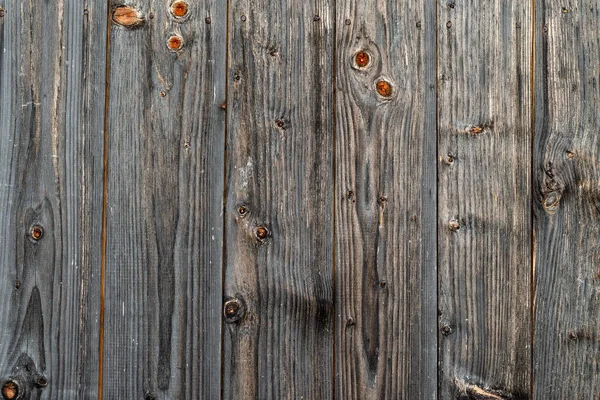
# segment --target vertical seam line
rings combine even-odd
[[[110,84],[110,52],[111,26],[110,9],[111,7],[110,0],[107,0],[107,12],[106,16],[107,20],[106,28],[105,85],[105,103],[103,157],[103,190],[102,213],[101,261],[100,309],[99,325],[99,360],[98,383],[98,399],[102,400],[103,396],[103,354],[104,347],[105,293],[106,248],[107,238],[107,195],[108,173],[108,122]]]
[[[221,297],[224,298],[226,286],[225,284],[226,274],[226,248],[227,242],[226,238],[227,194],[227,154],[228,132],[228,124],[230,111],[228,94],[229,90],[229,39],[230,17],[230,1],[227,0],[226,7],[226,33],[225,38],[226,42],[225,51],[225,108],[224,134],[223,155],[223,188],[222,211],[222,260],[221,283]],[[220,351],[221,355],[220,376],[220,399],[224,398],[225,361],[225,329],[223,317],[221,315],[220,322],[220,326],[221,346]]]

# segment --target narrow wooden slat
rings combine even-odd
[[[168,1],[128,1],[128,9],[117,10],[111,27],[110,50],[110,84],[108,156],[107,233],[105,276],[105,303],[103,397],[107,399],[131,398],[198,399],[218,399],[221,391],[221,366],[222,229],[225,112],[220,107],[225,98],[225,71],[226,1],[190,1],[188,10],[180,17],[172,16]],[[113,7],[122,5],[115,1]]]
[[[97,396],[98,380],[98,343],[100,303],[100,268],[102,224],[102,200],[106,40],[106,6],[103,2],[64,0],[48,2],[6,0],[0,3],[0,171],[0,299],[0,387],[9,379],[14,380],[21,398],[92,398]],[[33,225],[41,227],[34,230],[37,241],[30,234]]]
[[[435,399],[437,387],[436,272],[436,163],[435,2],[427,0],[379,1],[337,0],[337,19],[336,172],[337,231],[336,246],[336,399]]]
[[[228,149],[227,153],[226,258],[225,297],[227,301],[223,387],[225,399],[327,399],[332,397],[332,345],[333,301],[332,278],[333,216],[333,1],[329,0],[231,0],[229,6]]]
[[[599,360],[600,342],[600,248],[599,243],[600,223],[600,171],[598,162],[600,155],[598,107],[600,99],[598,80],[600,48],[598,28],[600,21],[600,10],[597,2],[585,0],[565,2],[537,1],[535,30],[536,40],[534,179],[535,243],[535,299],[534,396],[538,399],[596,399],[600,390]]]
[[[438,61],[439,73],[438,127],[439,213],[438,217],[440,389],[440,398],[500,398],[523,399],[530,397],[531,341],[530,295],[531,287],[531,215],[530,211],[531,125],[531,71],[532,3],[527,1],[478,0],[456,1],[438,2]]]

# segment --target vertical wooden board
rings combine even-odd
[[[106,5],[101,2],[66,0],[46,2],[4,0],[0,4],[0,167],[0,277],[0,387],[12,379],[17,386],[20,398],[92,398],[97,396],[98,380],[98,342],[100,303],[100,272],[101,244],[106,38]]]
[[[600,155],[598,108],[600,97],[598,76],[600,49],[598,26],[600,22],[600,10],[597,2],[584,0],[561,3],[546,0],[537,2],[536,11],[535,141],[534,146],[535,280],[534,394],[537,399],[597,398],[600,390],[599,360],[600,342],[600,248],[598,244],[600,215],[600,172],[598,162]]]
[[[333,304],[332,269],[333,224],[333,2],[329,0],[304,1],[292,0],[234,0],[229,3],[228,149],[227,153],[226,260],[225,294],[226,312],[224,375],[224,399],[327,399],[332,397],[332,342]],[[240,301],[241,307],[233,308],[231,300]]]
[[[439,391],[441,398],[498,398],[525,399],[530,397],[531,341],[530,295],[531,287],[531,228],[530,194],[532,10],[532,2],[509,2],[498,0],[438,2],[438,127],[438,185],[439,335],[440,362]]]
[[[226,3],[221,1],[190,1],[187,11],[179,7],[182,17],[172,16],[169,2],[153,0],[145,2],[128,2],[130,9],[119,9],[120,2],[113,2],[110,44],[110,89],[108,143],[107,232],[105,275],[105,299],[103,396],[108,399],[126,398],[205,399],[220,398],[221,386],[222,211],[223,201],[225,114],[221,107],[225,94]],[[171,50],[167,44],[181,45],[180,50]],[[169,39],[178,35],[182,40]]]
[[[427,0],[381,1],[337,1],[336,53],[337,57],[336,128],[336,332],[335,347],[336,399],[435,399],[437,390],[436,271],[436,87],[435,41],[436,27],[435,2]]]

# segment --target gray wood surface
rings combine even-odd
[[[104,113],[106,6],[103,2],[66,0],[47,2],[5,0],[0,3],[0,165],[0,298],[0,387],[8,380],[14,380],[20,398],[97,398],[99,354],[100,271],[102,220]],[[36,241],[30,234],[33,225],[41,226]]]
[[[531,219],[530,206],[531,133],[532,3],[495,0],[444,1],[438,3],[438,177],[438,257],[439,263],[438,298],[439,316],[440,398],[529,398],[531,373],[531,311],[530,302],[531,280]]]
[[[599,235],[600,209],[599,184],[600,172],[598,165],[600,154],[598,108],[599,95],[598,78],[600,48],[598,29],[600,14],[597,2],[581,0],[561,3],[546,0],[537,2],[535,32],[536,38],[535,105],[534,186],[533,200],[535,215],[535,302],[534,395],[536,399],[596,399],[600,390],[599,360],[600,296],[600,256]]]
[[[436,271],[436,191],[436,153],[435,2],[427,0],[389,1],[365,1],[337,0],[336,21],[337,70],[336,115],[336,296],[335,349],[336,399],[435,399],[437,390]]]
[[[122,12],[116,20],[126,24],[112,23],[110,37],[110,78],[108,118],[107,226],[103,379],[103,397],[107,399],[133,398],[138,399],[218,399],[221,391],[221,337],[223,205],[225,114],[221,108],[225,95],[226,3],[221,1],[190,2],[188,13],[179,19],[172,16],[167,1],[152,0],[128,2],[135,13]],[[175,35],[183,38],[182,47],[176,52],[168,47],[169,38]],[[115,1],[113,7],[123,4]]]
[[[236,299],[242,303],[242,309],[228,318],[224,333],[224,399],[326,399],[332,397],[333,294],[332,271],[333,225],[333,62],[334,15],[333,1],[234,0],[229,2],[227,172],[225,295],[227,300]]]
[[[596,1],[395,0],[107,0],[0,0],[0,246],[0,397],[59,399],[531,399],[597,398],[600,389],[600,291],[599,129],[600,9]]]

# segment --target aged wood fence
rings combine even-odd
[[[600,399],[600,1],[585,0],[186,0],[0,0],[0,388],[5,399]]]

